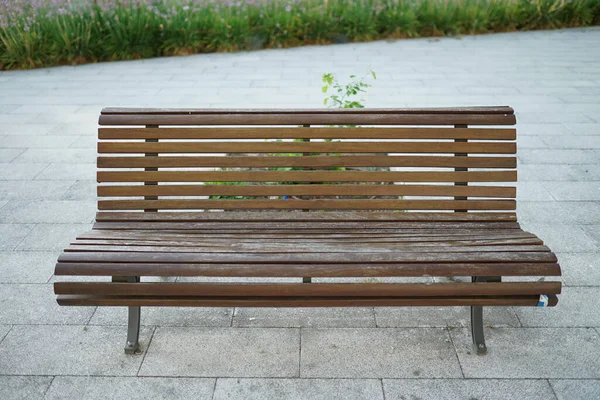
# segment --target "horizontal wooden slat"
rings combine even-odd
[[[556,256],[549,252],[476,252],[469,252],[454,253],[442,252],[437,253],[427,252],[352,253],[283,253],[279,254],[263,253],[160,253],[126,252],[64,252],[59,257],[59,262],[137,262],[160,263],[192,263],[196,262],[209,263],[241,263],[245,264],[260,263],[296,263],[300,262],[313,263],[400,263],[422,263],[426,262],[443,263],[448,262],[463,263],[496,262],[500,263],[521,262],[546,262],[553,263],[557,262]]]
[[[342,128],[287,128],[282,127],[278,128],[98,128],[98,138],[103,140],[110,139],[114,140],[123,139],[272,139],[292,139],[303,138],[312,139],[316,138],[345,139],[353,138],[358,139],[465,139],[488,140],[516,140],[516,129],[480,128]]]
[[[99,124],[104,126],[111,125],[303,125],[307,124],[314,125],[458,125],[513,125],[517,122],[515,116],[511,114],[469,114],[465,113],[447,114],[347,114],[336,113],[326,114],[321,113],[301,114],[280,113],[278,114],[130,114],[126,115],[112,114],[102,114],[99,119]]]
[[[453,210],[459,209],[464,210],[516,210],[516,202],[512,200],[325,200],[321,199],[303,200],[239,200],[102,200],[98,201],[98,210],[105,210],[184,209],[301,209],[317,210],[328,209],[342,210],[346,209],[355,210],[361,209],[366,210]]]
[[[376,298],[308,298],[304,297],[296,298],[246,298],[208,297],[200,298],[196,297],[184,298],[114,296],[107,297],[97,296],[67,295],[59,295],[57,301],[59,305],[68,306],[161,306],[190,307],[346,307],[399,306],[469,306],[473,305],[486,306],[537,306],[539,299],[539,295],[521,296],[499,296],[465,297]],[[548,295],[548,306],[555,306],[558,300],[556,295]]]
[[[516,143],[512,142],[469,142],[465,143],[461,142],[199,142],[98,142],[98,153],[156,153],[160,154],[169,153],[378,153],[458,153],[481,154],[516,154]]]
[[[286,108],[271,109],[265,108],[261,108],[257,109],[249,108],[236,109],[232,108],[133,108],[123,107],[106,107],[101,110],[101,114],[115,114],[119,115],[136,114],[151,114],[182,115],[211,114],[216,115],[223,114],[227,115],[236,114],[255,114],[259,115],[280,114],[340,114],[344,115],[359,114],[513,114],[514,110],[508,106],[471,106],[469,107],[445,107],[423,108],[373,108],[351,109],[305,108],[298,109]]]
[[[516,188],[512,187],[478,186],[453,186],[447,185],[443,186],[429,185],[323,185],[275,185],[269,186],[263,185],[259,186],[215,185],[160,185],[144,186],[140,185],[134,186],[98,186],[97,191],[98,196],[103,197],[156,196],[200,196],[221,195],[244,196],[300,196],[304,195],[323,196],[413,196],[454,196],[516,198]]]
[[[517,175],[516,171],[481,171],[453,172],[401,172],[389,171],[381,172],[359,171],[227,171],[174,171],[170,172],[162,171],[146,171],[142,172],[118,171],[98,171],[97,176],[97,182],[424,182],[516,182]]]
[[[433,262],[425,264],[421,263],[373,263],[365,262],[358,264],[306,264],[282,263],[264,264],[214,263],[137,263],[103,262],[60,262],[56,264],[55,275],[92,276],[175,276],[254,277],[302,277],[306,276],[319,277],[382,277],[481,276],[561,276],[559,264],[550,262],[528,263],[446,263]]]
[[[432,167],[453,168],[457,167],[474,168],[516,168],[516,157],[484,157],[426,156],[317,156],[296,157],[263,156],[253,156],[228,157],[220,156],[155,156],[151,157],[129,156],[100,156],[97,160],[98,168],[135,168],[150,167],[173,168],[196,167],[240,167],[251,168],[282,167],[306,167],[319,168],[342,167]]]
[[[448,283],[434,284],[412,283],[322,283],[305,284],[301,283],[170,283],[166,282],[152,283],[109,283],[83,282],[58,282],[54,284],[54,294],[76,294],[110,296],[159,296],[182,297],[190,296],[201,297],[209,296],[254,297],[294,297],[299,296],[316,297],[370,297],[457,296],[474,296],[556,294],[561,293],[561,282],[464,283]]]

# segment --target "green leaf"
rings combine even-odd
[[[321,89],[323,93],[326,93],[329,87],[328,85],[326,85],[322,86],[322,89]]]
[[[376,73],[372,70],[370,71],[373,78],[374,79],[378,79],[376,77]]]

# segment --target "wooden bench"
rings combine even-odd
[[[482,306],[555,306],[561,283],[545,281],[539,277],[561,275],[557,258],[538,237],[519,228],[516,215],[516,134],[515,117],[510,106],[443,109],[279,110],[155,109],[106,108],[101,112],[98,151],[98,213],[92,230],[79,236],[59,257],[55,272],[57,276],[95,277],[95,282],[56,282],[54,287],[58,303],[65,306],[129,306],[129,323],[125,353],[139,351],[140,306],[257,307],[471,306],[472,337],[478,353],[485,353],[482,317]],[[146,281],[148,277],[203,277],[201,281],[183,282]],[[245,278],[274,278],[296,278],[289,282],[256,282]],[[421,277],[424,283],[401,282],[405,277]],[[356,278],[340,282],[329,279],[312,282],[313,278]],[[254,182],[250,185],[215,184],[224,182]],[[210,277],[240,278],[226,283]]]

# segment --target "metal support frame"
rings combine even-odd
[[[131,355],[140,353],[139,337],[140,329],[140,324],[141,306],[130,306],[128,309],[128,326],[126,343],[124,349],[125,354],[129,354]],[[140,282],[140,276],[128,276],[126,277],[113,277],[112,282],[123,282],[136,283]]]
[[[483,355],[487,354],[487,347],[485,341],[484,331],[483,326],[483,306],[471,306],[471,330],[473,343],[475,351],[477,355]],[[472,282],[501,282],[501,277],[472,277]]]

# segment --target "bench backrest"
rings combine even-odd
[[[516,130],[502,126],[515,124],[514,111],[509,107],[474,107],[446,109],[274,110],[164,109],[107,108],[102,111],[99,122],[98,190],[100,210],[147,210],[277,209],[320,210],[433,210],[437,211],[514,210],[516,189],[505,182],[516,182]]]

